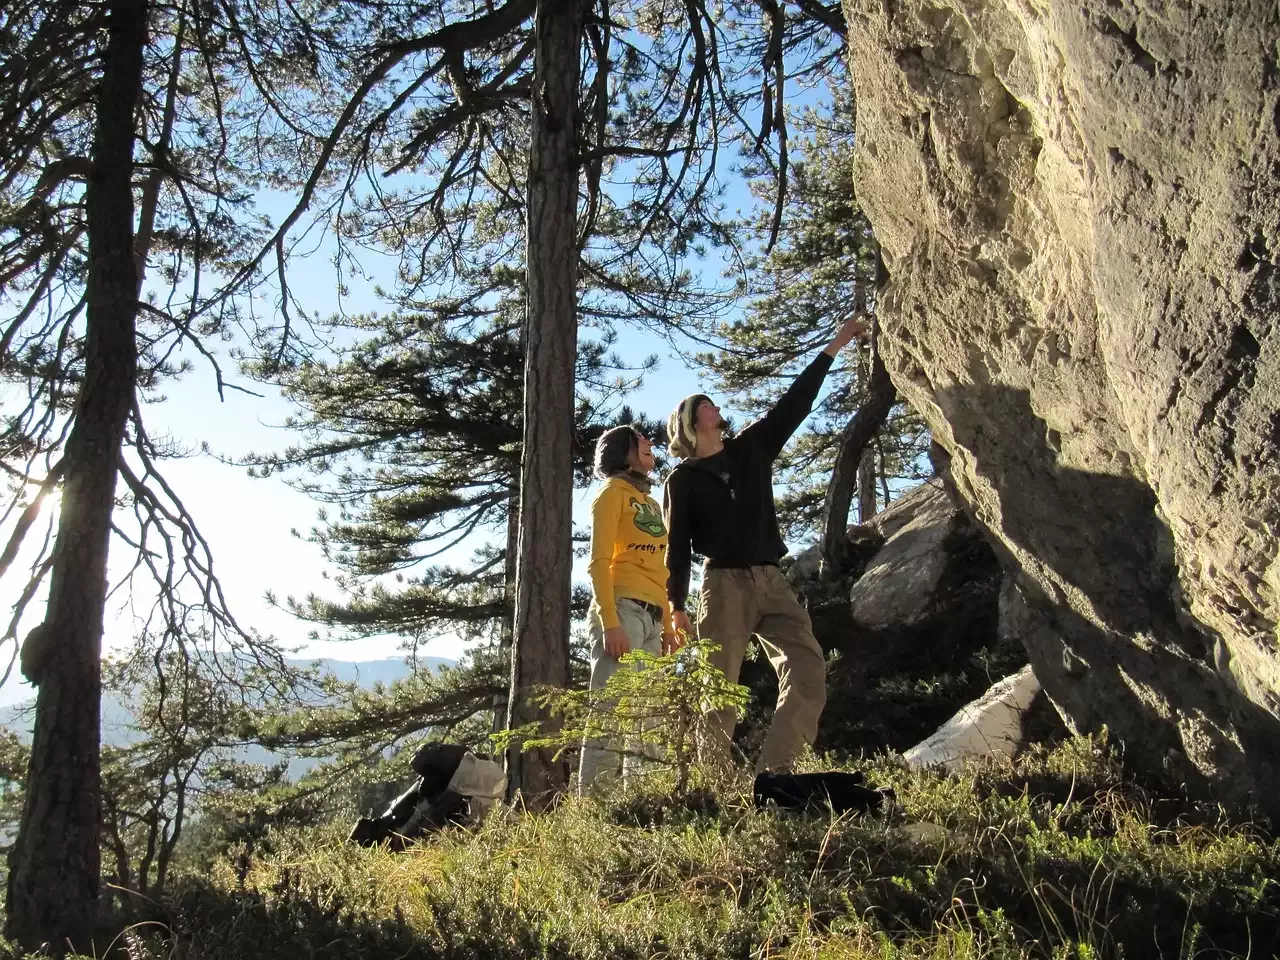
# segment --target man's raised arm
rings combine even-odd
[[[854,316],[844,322],[826,348],[801,372],[768,413],[742,431],[741,440],[761,446],[770,460],[776,459],[787,442],[808,416],[826,375],[839,351],[856,337],[865,334],[869,328],[861,318]]]

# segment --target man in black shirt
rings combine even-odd
[[[778,560],[787,552],[778,527],[773,491],[772,464],[809,412],[838,351],[867,329],[858,318],[847,319],[825,350],[800,374],[770,412],[734,437],[723,438],[724,423],[718,407],[703,394],[688,396],[669,417],[670,452],[682,461],[669,476],[664,487],[664,515],[669,533],[668,588],[675,628],[693,634],[685,606],[689,586],[691,551],[706,557],[698,615],[698,636],[721,647],[711,659],[735,683],[750,635],[760,635],[780,683],[776,710],[757,765],[758,769],[788,770],[802,750],[814,740],[825,699],[825,662],[808,615],[777,568]],[[733,710],[723,711],[714,726],[726,755],[733,732]]]

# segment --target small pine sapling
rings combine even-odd
[[[741,715],[751,695],[746,687],[728,681],[723,672],[711,663],[707,654],[719,648],[706,642],[694,642],[672,653],[659,656],[636,650],[620,658],[630,668],[616,671],[603,688],[571,690],[543,687],[535,696],[538,704],[563,720],[559,729],[546,734],[536,722],[493,735],[501,751],[518,743],[522,750],[550,749],[557,760],[568,750],[580,748],[585,740],[599,741],[625,756],[644,757],[675,770],[677,795],[686,794],[695,765],[715,754],[709,739],[714,735],[713,713],[728,708]]]

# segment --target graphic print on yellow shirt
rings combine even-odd
[[[659,510],[655,502],[650,500],[640,501],[633,497],[628,504],[635,509],[634,523],[637,528],[653,537],[664,537],[667,532]]]
[[[623,477],[614,477],[604,483],[592,504],[592,537],[589,570],[595,601],[604,627],[608,629],[619,624],[615,600],[619,595],[662,607],[664,629],[669,628],[670,615],[666,592],[667,571],[666,567],[667,533],[658,503]]]

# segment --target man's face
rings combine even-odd
[[[708,397],[700,401],[695,411],[694,421],[695,431],[700,432],[711,429],[725,430],[728,425],[721,415],[719,407]]]

